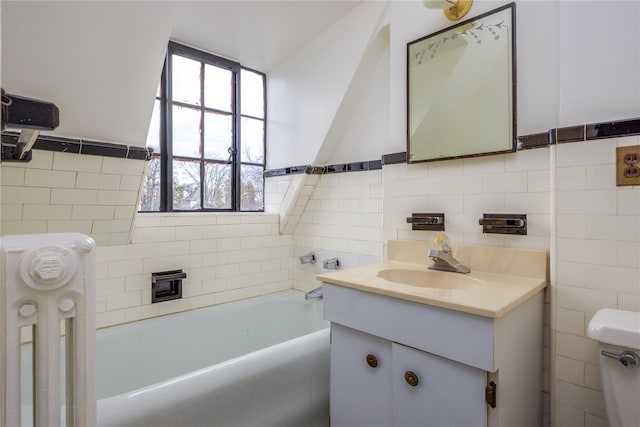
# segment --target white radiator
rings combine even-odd
[[[65,383],[65,418],[67,427],[83,427],[96,425],[95,371],[95,243],[90,237],[77,233],[5,236],[0,239],[1,264],[0,283],[0,426],[23,426],[21,402],[20,335],[22,326],[33,327],[33,427],[60,427],[62,406],[61,385]],[[61,320],[65,320],[65,379],[61,368],[61,349],[60,328]]]

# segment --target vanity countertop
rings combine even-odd
[[[323,282],[410,301],[464,312],[492,318],[499,318],[546,287],[547,258],[545,251],[465,246],[454,247],[454,254],[462,263],[471,267],[471,273],[467,274],[429,270],[428,266],[432,264],[424,255],[428,249],[429,244],[422,242],[389,241],[389,260],[381,263],[366,265],[318,275],[317,279]],[[426,277],[425,283],[408,284],[400,280],[389,280],[379,276],[384,276],[384,272],[398,271],[409,276]],[[438,287],[431,287],[427,284],[432,282]],[[422,258],[422,262],[415,262]]]

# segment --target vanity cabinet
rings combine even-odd
[[[330,406],[332,427],[487,426],[492,427],[541,426],[542,372],[542,292],[537,293],[502,317],[492,318],[385,296],[350,288],[324,283],[324,317],[331,322],[331,389]],[[496,407],[492,407],[494,396]]]

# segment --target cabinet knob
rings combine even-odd
[[[419,382],[418,377],[413,371],[406,371],[405,374],[405,380],[409,385],[413,387],[417,386]]]
[[[376,356],[372,354],[368,354],[366,357],[367,364],[372,368],[376,368],[378,365],[378,361]]]

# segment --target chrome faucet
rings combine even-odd
[[[322,299],[323,297],[323,290],[322,286],[319,287],[314,289],[310,291],[305,293],[305,300],[318,299]]]
[[[438,234],[433,241],[437,248],[429,250],[428,257],[434,261],[434,265],[427,267],[430,269],[454,272],[466,274],[470,272],[470,269],[466,266],[462,265],[459,261],[454,258],[451,250],[449,238],[444,234]]]

